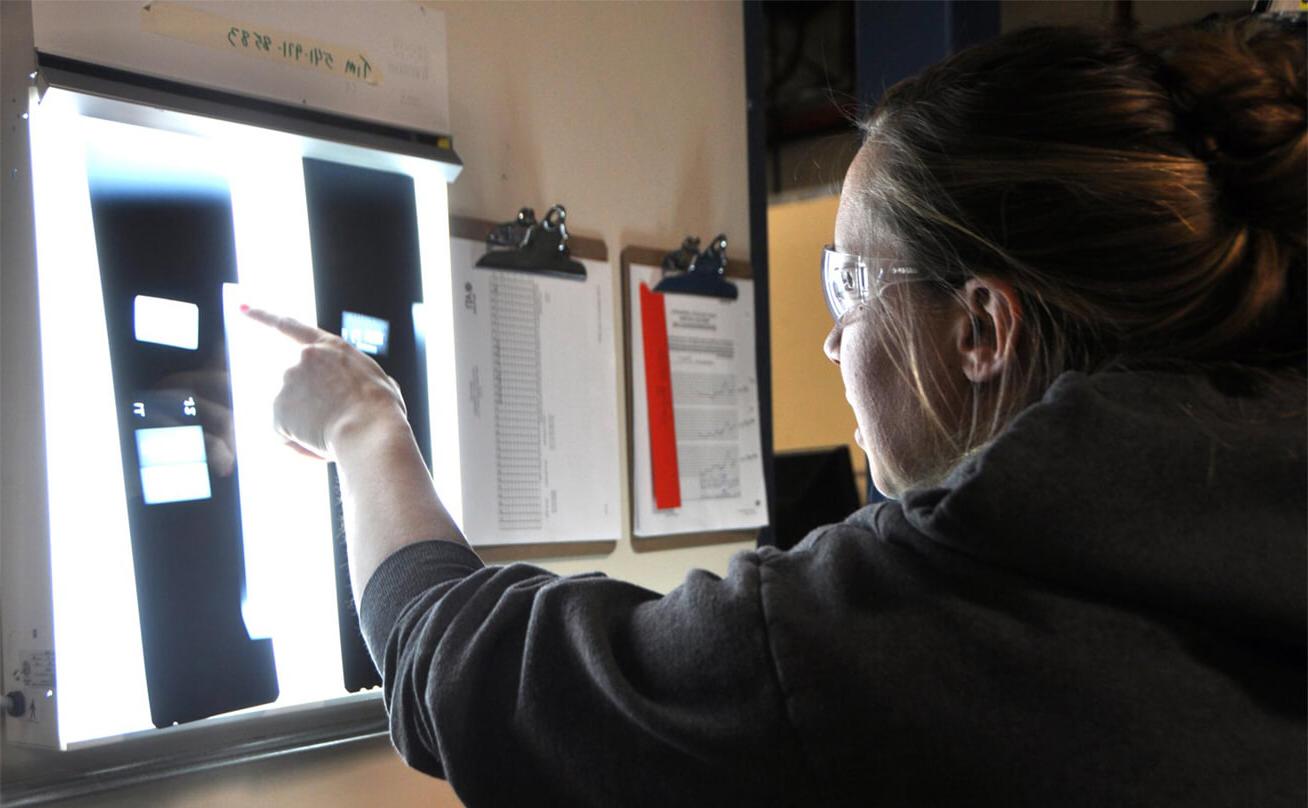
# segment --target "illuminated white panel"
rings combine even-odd
[[[463,526],[463,505],[454,349],[454,294],[450,258],[448,187],[443,171],[431,163],[411,168],[415,191],[424,306],[414,309],[415,324],[422,324],[420,339],[425,340],[434,485],[441,500],[456,525]]]
[[[286,369],[298,361],[300,346],[239,313],[240,304],[254,305],[311,323],[316,321],[312,262],[302,163],[304,142],[288,135],[238,127],[225,142],[240,284],[224,286],[223,294],[237,451],[241,459],[240,486],[246,571],[246,594],[242,610],[250,636],[271,637],[277,661],[280,706],[341,697],[343,681],[335,584],[335,565],[326,464],[301,457],[287,448],[272,428],[273,402]]]
[[[455,389],[446,167],[426,161],[52,90],[31,115],[54,598],[60,742],[65,746],[151,730],[114,394],[86,171],[89,158],[97,179],[129,193],[183,182],[187,191],[223,188],[230,193],[240,285],[224,287],[224,308],[239,474],[246,575],[243,615],[251,637],[272,637],[280,692],[279,701],[250,711],[338,699],[343,693],[326,465],[289,452],[271,428],[272,404],[285,369],[299,358],[299,346],[250,321],[237,310],[245,302],[314,323],[316,312],[302,158],[312,156],[408,174],[415,181],[424,304],[415,307],[415,320],[426,349],[436,486],[457,523],[463,522]],[[203,454],[196,454],[195,426],[187,426],[186,454],[165,446],[164,457],[183,461],[158,465],[159,447],[146,440],[140,481],[147,500],[160,501],[198,492]],[[188,302],[152,298],[135,302],[137,338],[194,351],[199,314]],[[390,336],[372,323],[362,323],[358,341],[382,351]],[[82,116],[79,105],[141,123],[145,126]]]
[[[251,636],[271,637],[276,655],[279,685],[278,705],[299,704],[343,695],[332,532],[326,464],[300,456],[287,448],[272,427],[273,404],[285,370],[298,360],[299,347],[239,313],[241,303],[270,307],[268,300],[244,293],[244,286],[228,285],[224,289],[224,311],[227,324],[237,451],[242,463],[240,485],[246,568],[246,594],[242,613]],[[303,316],[302,305],[276,309]]]
[[[82,124],[69,94],[51,89],[40,103],[31,103],[30,122],[35,213],[54,618],[57,670],[57,714],[61,745],[148,728],[150,722],[113,383],[87,182]]]
[[[227,183],[217,164],[214,144],[207,138],[97,118],[80,117],[86,148],[78,160],[85,160],[97,182],[113,187],[116,192],[157,194],[162,190],[181,193],[227,194]]]
[[[198,349],[199,321],[199,308],[193,303],[143,295],[137,295],[134,300],[133,324],[135,340],[191,350]]]

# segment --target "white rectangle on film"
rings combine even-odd
[[[171,427],[136,429],[135,434],[141,477],[143,500],[150,505],[205,499],[211,497],[211,491],[203,428],[198,425]]]
[[[342,311],[342,338],[363,353],[375,356],[385,356],[388,350],[389,334],[389,323],[383,319],[348,311]]]
[[[768,512],[763,477],[754,323],[754,286],[751,280],[731,278],[739,292],[736,300],[685,294],[664,294],[681,506],[659,510],[654,497],[640,293],[642,283],[653,289],[664,274],[660,268],[634,265],[630,269],[632,407],[633,533],[638,536],[745,529],[766,525]]]
[[[483,545],[614,540],[621,535],[621,476],[619,444],[619,387],[614,333],[613,272],[609,263],[582,260],[588,274],[585,281],[474,267],[486,247],[478,241],[451,239],[451,261],[455,306],[456,373],[463,475],[463,530],[471,543]]]
[[[185,426],[136,429],[135,434],[139,461],[141,468],[159,467],[205,463],[206,459],[203,428],[197,425]]]
[[[139,341],[154,343],[189,350],[198,349],[199,319],[199,309],[194,303],[138,294],[134,299],[133,321],[135,338]]]

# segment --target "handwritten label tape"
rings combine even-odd
[[[312,38],[257,25],[242,23],[171,0],[156,0],[141,8],[141,24],[144,31],[191,43],[262,59],[322,72],[371,85],[381,85],[383,77],[375,62],[360,49],[327,43]]]

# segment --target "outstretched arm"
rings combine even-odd
[[[756,554],[738,556],[727,579],[692,571],[684,585],[666,596],[594,574],[564,578],[525,564],[486,568],[467,547],[437,498],[405,419],[402,397],[378,365],[334,336],[287,318],[252,309],[246,313],[303,345],[301,361],[289,371],[275,405],[276,427],[294,448],[337,462],[341,478],[352,577],[364,636],[381,673],[392,739],[407,763],[426,773],[447,778],[468,805],[799,805],[798,795],[819,794],[787,714],[763,606],[766,575]]]
[[[272,328],[303,346],[299,363],[286,372],[283,388],[274,405],[275,427],[291,446],[303,453],[336,462],[340,483],[352,586],[357,602],[378,566],[394,552],[412,543],[435,539],[467,544],[438,498],[406,418],[404,402],[395,382],[373,361],[336,336],[296,320],[259,309],[242,308],[250,318]]]

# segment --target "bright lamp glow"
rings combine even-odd
[[[291,453],[272,429],[273,402],[286,369],[298,360],[300,346],[241,315],[239,305],[254,305],[311,323],[316,319],[308,217],[305,200],[301,140],[284,134],[234,126],[222,141],[231,196],[240,286],[225,285],[223,295],[242,509],[242,528],[245,544],[246,592],[241,612],[251,636],[272,638],[277,662],[280,706],[325,700],[343,694],[328,483],[325,465]]]
[[[414,323],[420,329],[419,340],[425,343],[433,465],[433,482],[439,496],[455,524],[463,528],[463,500],[460,464],[461,452],[458,426],[454,339],[454,292],[450,261],[450,242],[448,226],[448,185],[442,173],[434,164],[416,162],[410,172],[414,182],[424,305],[414,308]]]
[[[62,745],[149,728],[150,719],[108,341],[89,196],[82,122],[68,93],[50,89],[41,103],[30,103],[30,117],[48,481],[58,722]]]
[[[280,697],[252,711],[348,698],[343,689],[326,466],[288,451],[271,428],[272,403],[286,368],[297,360],[300,347],[238,313],[243,302],[314,322],[316,311],[302,160],[307,155],[407,174],[414,178],[424,299],[414,310],[420,338],[432,337],[426,350],[437,489],[461,523],[457,420],[451,409],[455,400],[446,176],[438,165],[409,157],[347,147],[217,120],[156,110],[50,89],[38,105],[33,98],[30,120],[35,196],[57,670],[57,707],[60,742],[66,747],[151,729],[115,401],[98,259],[88,191],[88,161],[97,180],[124,194],[183,183],[187,193],[221,189],[230,194],[239,285],[225,285],[223,293],[246,570],[242,613],[249,636],[273,639]],[[201,468],[207,496],[209,473],[199,425],[137,430],[143,492],[148,503],[201,498]],[[133,303],[136,339],[184,350],[197,349],[199,309],[187,301],[139,295]],[[389,335],[374,323],[358,322],[361,341],[383,352]]]

